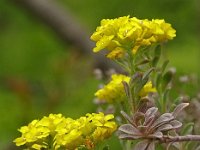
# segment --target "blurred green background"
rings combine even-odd
[[[42,23],[39,19],[18,5],[8,0],[1,0],[0,3],[0,113],[1,117],[0,122],[0,149],[12,149],[12,140],[19,135],[17,129],[21,126],[31,121],[32,119],[39,118],[50,113],[61,113],[67,116],[76,118],[88,112],[94,112],[96,109],[92,102],[94,97],[93,94],[97,89],[99,82],[95,78],[93,74],[93,61],[91,56],[83,55],[74,48],[73,45],[69,45],[62,41],[47,24]],[[113,18],[126,15],[135,16],[141,19],[163,18],[173,26],[177,31],[177,37],[165,47],[167,56],[170,60],[170,66],[176,66],[178,74],[194,74],[199,77],[200,73],[200,64],[199,60],[200,56],[200,5],[198,0],[132,0],[61,0],[57,3],[70,11],[82,25],[86,27],[89,36],[98,26],[101,19],[106,18]],[[118,149],[115,147],[112,144],[111,149]]]

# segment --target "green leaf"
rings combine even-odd
[[[81,146],[77,148],[79,149],[77,150],[88,150],[85,146]]]
[[[163,94],[163,98],[165,105],[167,103],[168,97],[170,90],[171,89],[166,89]]]
[[[142,77],[142,79],[134,85],[135,87],[135,91],[133,92],[137,93],[142,89],[144,85],[148,82],[150,74],[154,69],[155,68],[151,68],[147,71],[146,71]]]
[[[161,45],[157,45],[155,49],[155,56],[156,56],[160,57],[161,53]]]
[[[142,79],[142,75],[143,77],[142,73],[136,72],[131,78],[130,85],[134,85],[136,83],[141,81]]]
[[[109,148],[110,150],[109,145],[105,145],[107,146],[104,146],[102,150],[109,150]]]
[[[158,73],[156,77],[156,81],[155,85],[157,90],[161,89],[160,88],[160,86],[162,79],[162,74],[160,73]]]
[[[146,64],[150,62],[150,60],[146,58],[146,59],[143,60],[136,64],[136,66],[142,65]]]
[[[125,92],[128,99],[132,98],[131,97],[130,89],[128,83],[124,81],[122,81],[122,83],[124,87]]]
[[[161,70],[162,74],[163,74],[169,62],[169,60],[165,60],[163,63],[162,68],[161,66]]]
[[[156,67],[161,55],[161,47],[159,44],[155,49],[154,57],[152,61],[152,66],[155,67]]]
[[[169,70],[169,71],[164,74],[163,77],[162,87],[163,91],[167,88],[168,85],[172,80],[174,73],[173,72]]]
[[[191,134],[191,132],[192,132],[194,127],[194,123],[192,122],[185,124],[181,131],[181,135],[184,135]]]
[[[159,59],[160,58],[155,56],[152,61],[152,67],[156,67],[158,63]]]
[[[146,80],[146,78],[149,78],[150,73],[156,69],[153,67],[151,68],[145,72],[142,78],[142,80]]]

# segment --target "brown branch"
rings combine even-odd
[[[50,26],[65,43],[71,44],[81,51],[82,52],[87,55],[88,54],[94,57],[94,62],[95,60],[96,67],[98,67],[105,70],[111,67],[118,68],[105,58],[101,53],[101,55],[97,54],[95,56],[92,52],[92,48],[94,47],[94,43],[90,41],[90,34],[87,33],[86,30],[79,22],[74,19],[75,18],[67,9],[62,7],[54,1],[52,0],[10,0],[16,3],[17,5],[21,6],[27,10],[42,21],[47,25]]]
[[[200,143],[200,135],[186,135],[184,136],[173,136],[175,137],[171,136],[165,136],[161,139],[158,139],[163,143],[178,142],[191,141],[199,141]]]
[[[17,5],[21,6],[30,12],[30,13],[38,18],[53,29],[58,35],[61,38],[66,42],[74,45],[82,51],[86,53],[92,53],[90,52],[91,48],[95,45],[89,40],[89,35],[85,32],[86,30],[78,21],[73,18],[75,18],[67,9],[62,7],[54,1],[52,0],[11,0],[14,1]]]

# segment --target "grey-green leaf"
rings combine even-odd
[[[124,140],[134,140],[142,138],[142,136],[140,135],[132,135],[124,133],[122,133],[122,132],[118,134],[118,138]]]
[[[147,150],[149,143],[149,141],[148,140],[144,140],[136,144],[133,150]]]
[[[179,113],[186,107],[190,104],[188,103],[182,103],[177,106],[176,107],[173,112],[172,115],[176,118]]]
[[[173,127],[171,124],[165,124],[161,126],[156,130],[159,131],[168,131],[174,128]]]
[[[177,120],[173,120],[169,123],[173,126],[174,129],[180,128],[182,125],[183,124],[179,121]]]
[[[132,125],[130,124],[125,124],[121,125],[118,129],[119,131],[132,135],[140,135],[140,131]]]
[[[148,137],[153,138],[162,138],[163,137],[163,133],[159,131],[157,132],[156,132],[148,136]]]
[[[174,116],[170,113],[166,113],[162,114],[153,124],[152,127],[155,128],[156,128],[164,124],[173,120],[174,118]]]

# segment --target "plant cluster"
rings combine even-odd
[[[21,137],[14,140],[17,146],[23,146],[29,149],[37,149],[35,150],[50,149],[54,150],[96,149],[99,142],[109,137],[117,130],[117,135],[122,146],[122,149],[127,150],[133,149],[138,150],[154,150],[158,147],[160,149],[189,149],[188,143],[191,141],[200,141],[200,135],[179,135],[183,123],[177,119],[182,110],[190,104],[184,103],[180,97],[174,100],[169,96],[172,86],[172,82],[174,71],[167,68],[168,60],[162,60],[162,48],[168,41],[173,39],[176,35],[176,30],[162,19],[154,19],[150,20],[146,19],[131,18],[130,16],[126,16],[113,19],[103,19],[100,25],[92,35],[90,39],[96,42],[96,46],[93,50],[95,53],[106,49],[106,57],[117,63],[123,70],[123,74],[116,73],[111,75],[111,80],[95,93],[96,101],[102,109],[108,106],[112,106],[112,114],[104,115],[104,112],[90,114],[75,120],[63,117],[61,114],[56,115],[52,114],[39,120],[34,120],[27,126],[22,127],[18,130],[22,133]],[[117,120],[113,121],[115,115]],[[103,149],[107,149],[105,146]]]

